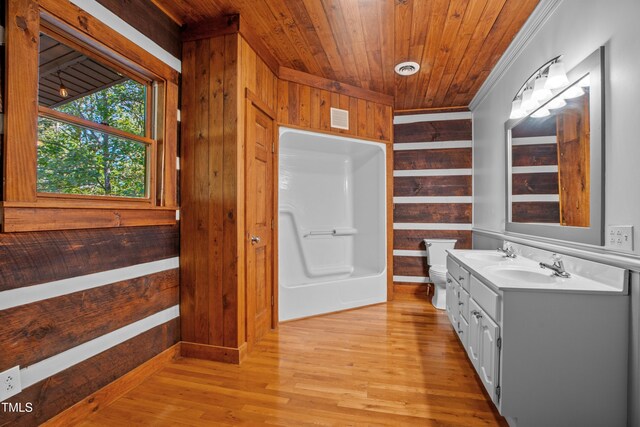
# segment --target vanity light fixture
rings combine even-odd
[[[550,111],[549,110],[546,106],[539,109],[533,113],[532,112],[531,117],[538,118],[546,117],[550,115]]]
[[[522,118],[526,116],[527,112],[522,109],[521,107],[522,101],[520,98],[517,98],[512,101],[512,108],[511,113],[509,118],[512,119],[517,119]]]
[[[546,88],[546,83],[549,77],[545,76],[539,75],[536,79],[534,83],[534,87],[532,95],[531,97],[537,101],[543,101],[552,97],[553,95],[550,89]]]
[[[548,73],[548,77],[545,86],[546,89],[558,89],[567,86],[569,83],[563,63],[557,60],[549,67]]]
[[[549,109],[558,109],[563,107],[567,104],[563,97],[557,97],[553,99],[545,106]]]
[[[522,94],[522,101],[521,108],[528,113],[534,110],[539,106],[538,101],[533,98],[533,89],[527,87]]]
[[[518,119],[523,117],[535,110],[546,102],[563,89],[569,85],[569,81],[566,74],[563,63],[561,62],[562,56],[558,56],[548,61],[536,70],[524,83],[513,98],[510,119]],[[561,108],[566,105],[565,100],[556,98],[532,117],[544,117],[550,114],[548,109],[554,109]],[[562,98],[568,98],[580,96],[583,92],[579,86],[583,86],[582,80],[579,85],[574,89],[570,88],[563,93]],[[588,81],[584,81],[584,85],[588,85]],[[588,79],[587,75],[583,80]]]

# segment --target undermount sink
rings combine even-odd
[[[558,279],[547,272],[519,266],[491,266],[486,268],[486,271],[496,275],[504,279],[539,284],[548,284],[555,283]]]
[[[488,252],[483,252],[473,253],[473,252],[465,255],[466,258],[482,261],[493,262],[508,261],[512,259],[504,256],[504,255],[497,252],[492,253]]]

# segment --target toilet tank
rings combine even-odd
[[[455,239],[424,239],[425,244],[427,252],[427,261],[429,265],[445,265],[447,256],[446,249],[454,249],[455,243],[458,241]]]

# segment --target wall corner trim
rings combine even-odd
[[[562,0],[541,0],[538,5],[517,34],[490,73],[470,103],[468,108],[472,111],[481,104],[494,86],[503,76],[513,63],[521,54],[530,41],[540,30],[544,24],[557,8],[561,4]]]

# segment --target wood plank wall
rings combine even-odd
[[[277,108],[278,122],[282,125],[316,131],[337,133],[343,135],[386,142],[390,142],[392,137],[392,107],[384,103],[377,102],[323,89],[300,83],[284,80],[278,80],[278,104]],[[343,109],[349,111],[349,130],[344,130],[330,127],[330,108]]]
[[[183,43],[182,147],[181,266],[181,287],[182,339],[187,342],[237,350],[246,340],[245,322],[244,267],[245,224],[244,217],[244,151],[245,93],[248,88],[269,108],[275,111],[277,79],[267,65],[238,33],[189,41]]]
[[[558,157],[556,137],[556,119],[552,117],[539,124],[540,119],[527,119],[512,130],[512,222],[559,223],[560,217],[558,167]]]
[[[155,226],[0,234],[0,336],[3,344],[0,353],[0,371],[19,365],[22,369],[40,362],[47,364],[50,358],[101,338],[118,329],[125,330],[136,322],[179,304],[179,268],[147,267],[149,263],[160,262],[173,266],[179,253],[178,226]],[[178,342],[180,334],[178,317],[162,322],[128,340],[116,342],[105,351],[80,361],[33,384],[5,402],[24,405],[32,403],[33,412],[18,412],[0,411],[0,425],[31,426],[44,422]],[[141,25],[146,18],[154,22],[160,19],[157,13],[142,2],[136,5],[137,16],[122,17],[133,26]],[[171,52],[170,43],[179,47],[179,40],[171,40],[157,31],[145,32],[143,28],[137,28]],[[102,4],[118,13],[117,3],[130,3],[101,0]],[[0,14],[4,25],[5,1],[0,1]],[[4,71],[4,44],[0,54]],[[96,283],[94,287],[86,288],[87,283]],[[138,271],[124,273],[122,269]]]
[[[0,300],[5,308],[0,313],[0,334],[3,342],[0,371],[19,365],[23,368],[47,359],[178,304],[178,268],[172,268],[148,274],[143,266],[136,277],[120,280],[121,274],[116,269],[172,258],[178,255],[178,226],[162,226],[4,234],[0,235]],[[62,411],[177,342],[179,338],[178,319],[173,319],[151,329],[141,335],[120,343],[97,355],[39,381],[7,401],[13,403],[33,403],[34,411],[30,413],[0,412],[0,425],[36,425]],[[91,277],[79,280],[73,278],[110,271],[111,283],[86,289],[81,289]],[[60,295],[47,298],[47,293],[61,287],[68,288]],[[18,302],[18,293],[29,296],[30,301],[24,305]]]
[[[394,255],[393,259],[394,279],[398,292],[404,286],[428,283],[429,278],[425,248],[422,239],[457,239],[456,248],[471,249],[472,207],[472,122],[470,113],[451,113],[445,114],[395,116],[394,132]]]

